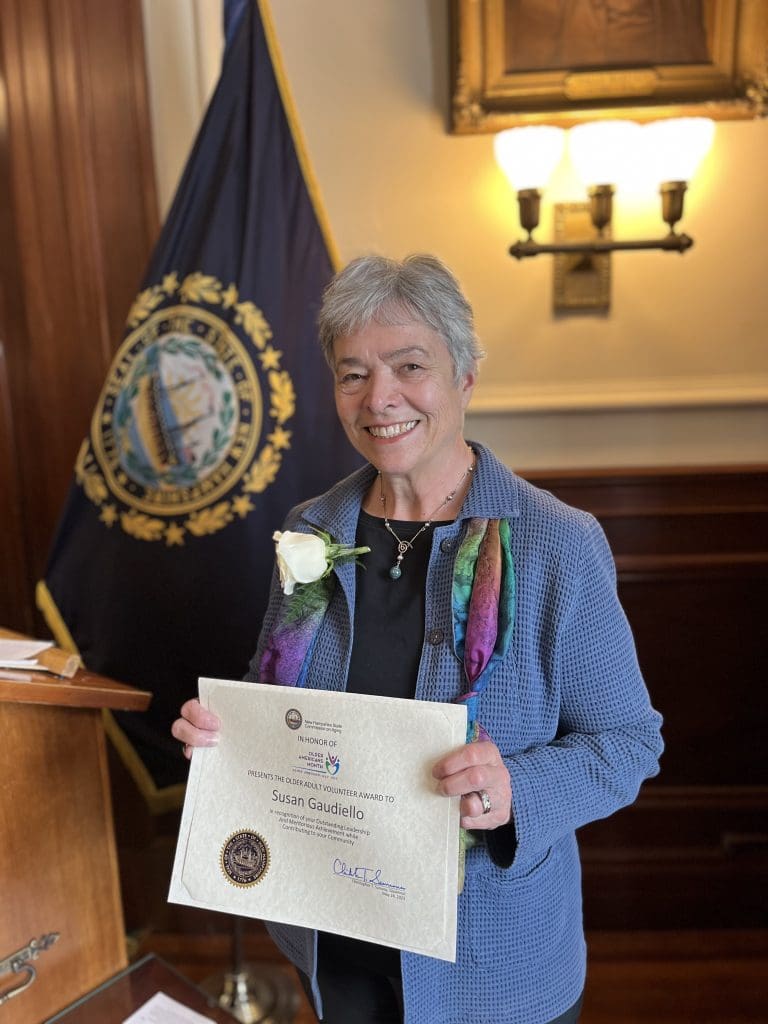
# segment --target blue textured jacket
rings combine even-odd
[[[481,699],[478,717],[499,748],[511,775],[514,828],[507,827],[509,857],[498,857],[499,837],[493,842],[496,864],[485,843],[468,852],[465,888],[459,898],[456,964],[414,954],[401,953],[406,1024],[545,1024],[575,1003],[584,985],[586,955],[582,923],[580,870],[575,829],[634,801],[642,780],[657,773],[662,746],[659,714],[652,709],[638,666],[632,636],[616,595],[615,568],[605,537],[595,519],[516,477],[482,446],[472,442],[478,460],[471,487],[456,523],[436,527],[427,570],[425,635],[416,688],[416,699],[450,702],[464,689],[463,669],[454,651],[451,600],[454,555],[469,517],[508,518],[516,574],[517,604],[512,644],[506,661],[495,668]],[[307,686],[344,690],[353,636],[356,567],[349,564],[337,568],[338,583],[311,654]],[[376,471],[367,465],[320,497],[295,508],[286,519],[285,529],[323,528],[340,542],[353,545],[361,503]],[[316,932],[291,926],[270,923],[269,930],[280,949],[312,979],[318,1008],[322,1007],[315,976]],[[274,579],[271,600],[249,678],[255,679],[261,649],[282,599]]]

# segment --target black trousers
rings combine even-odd
[[[336,970],[320,966],[318,970],[318,980],[323,1001],[323,1024],[403,1024],[402,988],[400,978],[391,978],[356,966],[345,970]],[[314,1006],[309,979],[301,972],[297,972],[307,995],[310,1005]]]
[[[323,999],[323,1024],[403,1024],[403,1000],[401,979],[378,974],[355,965],[347,969],[320,963],[318,970],[318,980]],[[574,1006],[549,1024],[578,1024],[583,997],[580,997]],[[313,1007],[313,999],[309,980],[302,972],[298,972],[309,1001]]]

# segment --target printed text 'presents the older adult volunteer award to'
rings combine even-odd
[[[466,711],[465,706],[208,679],[200,679],[200,701],[222,720],[219,746],[194,750],[169,895],[173,902],[329,931],[448,960],[455,960],[457,884],[459,853],[459,799],[439,795],[430,769],[439,758],[465,741]]]

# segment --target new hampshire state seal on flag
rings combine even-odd
[[[76,464],[76,480],[100,511],[100,520],[108,527],[116,526],[137,540],[178,546],[221,530],[237,517],[244,519],[254,508],[252,496],[262,492],[275,480],[292,437],[289,426],[297,400],[289,372],[281,367],[281,352],[274,346],[272,330],[262,311],[232,284],[226,286],[210,274],[193,273],[180,280],[174,271],[138,295],[127,317],[129,332],[115,358],[93,415],[90,438],[83,443]],[[265,424],[264,443],[258,446]]]

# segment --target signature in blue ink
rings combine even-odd
[[[385,881],[381,878],[381,868],[377,868],[362,866],[353,866],[349,865],[343,860],[339,858],[335,858],[333,862],[333,874],[341,876],[365,883],[370,883],[382,887],[401,891],[405,891],[405,887],[396,885]]]

